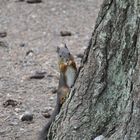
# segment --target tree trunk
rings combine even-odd
[[[60,113],[51,127],[49,133],[49,140],[92,140],[96,137],[100,135],[104,135],[107,140],[140,140],[140,0],[105,0],[103,4],[96,23],[95,29],[88,47],[84,55],[78,77],[69,97],[66,102],[63,106]]]

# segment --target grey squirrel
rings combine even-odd
[[[58,61],[59,68],[60,74],[59,83],[57,93],[57,100],[55,108],[53,112],[49,121],[43,129],[40,135],[39,140],[47,140],[47,137],[49,129],[52,123],[53,121],[54,123],[55,118],[60,111],[61,107],[65,101],[69,94],[70,90],[74,83],[76,78],[77,72],[76,64],[74,58],[68,49],[66,45],[63,46],[65,47],[57,47]]]

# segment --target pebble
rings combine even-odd
[[[46,72],[34,72],[36,73],[28,78],[32,79],[43,79],[45,76]]]
[[[18,46],[22,47],[25,47],[25,43],[22,43]]]
[[[50,116],[51,116],[49,112],[42,112],[42,115],[46,118],[50,118]]]
[[[21,121],[32,121],[33,119],[33,114],[31,112],[27,111],[21,116]]]
[[[7,32],[0,32],[0,37],[3,38],[7,36]]]
[[[56,87],[52,87],[52,92],[53,94],[57,93],[57,91]]]
[[[71,36],[73,34],[69,31],[61,31],[60,34],[62,37],[67,36]]]
[[[51,96],[50,99],[50,101],[54,101],[54,97]]]
[[[3,106],[6,107],[10,106],[14,107],[18,105],[19,104],[21,104],[21,102],[18,102],[12,99],[9,99],[3,103]]]
[[[34,50],[30,50],[26,52],[26,56],[28,56],[28,55],[32,56],[34,52],[32,51]]]
[[[17,112],[20,112],[21,110],[21,108],[15,108],[16,113]]]
[[[31,4],[36,3],[41,3],[43,1],[41,0],[27,0],[26,2]]]
[[[105,137],[102,135],[100,135],[95,138],[93,139],[96,140],[105,140]]]
[[[50,109],[44,109],[46,110],[42,111],[42,115],[46,118],[50,118],[51,114],[50,116]]]
[[[24,2],[26,0],[18,0],[15,2]]]

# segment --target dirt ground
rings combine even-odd
[[[62,43],[66,43],[78,63],[81,59],[75,56],[82,53],[87,46],[93,30],[95,22],[99,9],[102,0],[45,0],[41,3],[35,4],[30,4],[25,1],[19,2],[21,0],[0,0],[0,32],[5,32],[8,34],[3,37],[0,37],[0,140],[36,140],[39,132],[48,120],[42,115],[42,111],[46,111],[47,109],[51,113],[55,104],[56,93],[52,93],[57,89],[59,73],[57,63],[56,46],[58,46]],[[21,116],[27,111],[33,114],[33,120],[28,122],[26,121],[21,121]],[[32,76],[37,72],[41,72],[46,76],[39,79],[34,79]],[[61,31],[70,31],[72,34],[72,36],[62,37],[60,34]],[[8,104],[7,105],[3,104],[10,99],[17,101],[17,105],[13,106]]]

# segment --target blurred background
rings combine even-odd
[[[98,14],[102,0],[31,0],[0,0],[0,140],[36,140],[38,134],[41,129],[47,122],[55,105],[56,94],[58,83],[59,74],[57,62],[56,47],[64,43],[66,43],[69,49],[74,56],[78,66],[84,51],[87,46],[95,25],[96,18]]]

